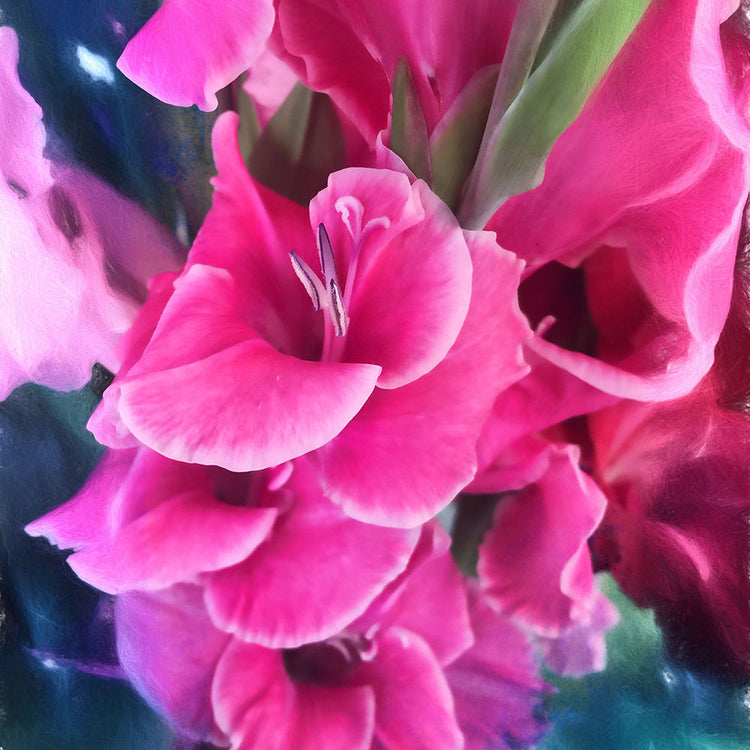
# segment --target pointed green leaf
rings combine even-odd
[[[535,69],[505,113],[495,125],[489,123],[478,161],[472,173],[458,214],[463,227],[480,229],[508,198],[535,187],[541,182],[545,161],[556,140],[580,113],[587,99],[643,15],[650,0],[583,0],[570,15],[541,64]]]
[[[449,207],[454,208],[464,184],[476,160],[490,109],[497,78],[498,66],[490,66],[480,70],[468,83],[438,124],[431,138],[431,151],[433,178],[433,190]]]
[[[427,126],[408,63],[404,57],[400,59],[393,79],[392,94],[393,99],[390,148],[402,159],[417,178],[424,179],[428,184],[432,185],[432,169]]]
[[[326,186],[328,175],[346,166],[345,136],[335,108],[327,95],[311,91],[298,83],[260,135],[252,149],[248,162],[248,169],[254,177],[266,186],[298,203],[306,206],[314,195]]]

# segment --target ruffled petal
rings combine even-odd
[[[373,688],[376,702],[375,735],[385,748],[392,750],[407,748],[411,750],[431,750],[435,748],[460,750],[463,746],[463,736],[456,722],[453,699],[444,675],[435,657],[425,642],[413,632],[393,626],[378,637],[377,654],[374,661],[361,667],[357,676]]]
[[[377,388],[368,402],[340,435],[316,453],[325,491],[350,516],[368,522],[391,526],[414,526],[435,515],[473,478],[477,464],[476,443],[483,424],[498,393],[525,374],[520,345],[530,333],[518,309],[515,297],[520,270],[517,260],[497,247],[490,233],[468,234],[473,264],[473,289],[470,309],[459,337],[445,359],[428,374],[402,388],[386,391]]]
[[[606,505],[606,499],[593,480],[577,468],[579,450],[572,446],[551,446],[549,450],[549,469],[540,479],[517,495],[502,500],[496,512],[493,527],[486,535],[480,548],[479,573],[485,593],[505,612],[514,615],[542,635],[557,636],[579,621],[589,620],[591,609],[591,599],[594,595],[593,576],[587,541],[602,519]]]
[[[323,495],[312,472],[303,460],[298,460],[283,499],[290,507],[282,515],[266,542],[243,563],[214,574],[207,583],[206,603],[216,625],[244,639],[271,648],[290,648],[331,637],[359,616],[385,585],[404,570],[417,541],[417,532],[382,528],[361,523],[347,517]],[[342,568],[348,572],[344,578],[340,575]]]

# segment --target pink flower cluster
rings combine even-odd
[[[241,153],[237,112],[220,113],[212,132],[216,175],[212,207],[180,269],[167,239],[120,197],[104,217],[88,212],[86,195],[110,190],[83,172],[58,174],[45,157],[38,108],[17,82],[13,32],[2,30],[0,95],[23,113],[20,145],[0,145],[3,200],[14,218],[0,284],[33,304],[24,314],[49,335],[1,324],[4,393],[27,378],[58,387],[73,387],[96,358],[117,372],[88,426],[109,451],[74,499],[26,527],[65,550],[78,577],[114,596],[120,664],[137,690],[185,736],[238,750],[515,748],[534,744],[546,728],[538,710],[549,689],[539,675],[541,659],[560,674],[577,675],[605,668],[604,634],[618,614],[596,586],[595,572],[608,569],[637,604],[656,608],[667,633],[690,639],[688,620],[698,621],[717,658],[741,678],[748,676],[747,479],[750,316],[747,248],[739,241],[750,184],[748,20],[736,3],[688,0],[652,4],[577,118],[552,147],[540,186],[506,200],[482,230],[468,230],[394,145],[394,81],[405,58],[427,143],[434,144],[503,61],[526,3],[278,0],[168,0],[125,50],[118,66],[131,78],[167,103],[214,108],[217,92],[249,68],[245,89],[266,123],[295,80],[330,96],[347,138],[348,167],[334,172],[306,207],[274,191],[252,176]],[[498,506],[479,546],[476,581],[459,571],[436,515],[447,508],[463,516],[468,492]],[[149,283],[146,301],[123,298],[104,270],[114,265]],[[37,279],[23,281],[15,236],[39,259]],[[86,349],[66,358],[57,330],[72,331]],[[137,312],[115,353],[110,346]]]

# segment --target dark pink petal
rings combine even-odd
[[[533,655],[531,643],[518,627],[507,617],[492,610],[472,587],[470,593],[472,627],[475,635],[475,645],[447,668],[445,673],[455,701],[456,716],[466,739],[465,750],[484,750],[490,747],[497,750],[512,750],[520,746],[531,746],[540,739],[547,727],[537,711],[545,695],[550,689],[540,677],[538,664]]]
[[[131,592],[115,598],[115,620],[118,656],[122,667],[137,691],[153,706],[184,732],[196,739],[205,739],[224,746],[226,738],[215,724],[211,707],[211,685],[217,662],[230,641],[230,637],[213,627],[204,610],[200,587],[188,584],[182,584],[155,594]]]
[[[531,271],[553,259],[586,269],[588,301],[599,308],[596,320],[599,333],[597,360],[538,339],[533,342],[536,353],[601,390],[619,397],[643,400],[666,400],[689,393],[711,366],[714,347],[727,313],[740,219],[748,191],[747,128],[738,115],[723,59],[719,36],[720,4],[697,0],[679,0],[667,7],[653,4],[575,123],[559,138],[547,162],[542,186],[506,202],[487,227],[497,230],[500,243],[528,261]],[[625,289],[631,299],[628,308],[616,303]],[[622,254],[617,273],[613,270],[611,252]],[[633,288],[640,292],[641,302],[634,307]],[[603,265],[596,259],[602,254],[608,257]],[[660,41],[669,36],[669,50]]]
[[[436,514],[472,479],[477,466],[476,441],[497,393],[524,375],[526,369],[521,356],[521,344],[530,333],[515,300],[520,268],[517,260],[497,246],[489,233],[467,233],[473,263],[472,296],[470,309],[457,340],[444,360],[427,375],[401,388],[385,391],[377,388],[365,406],[339,436],[317,452],[324,490],[350,516],[368,522],[391,526],[416,526]]]
[[[370,142],[387,123],[390,81],[400,58],[406,55],[430,132],[475,72],[484,66],[499,63],[502,59],[515,10],[515,2],[499,6],[489,0],[471,0],[458,6],[440,2],[385,2],[374,6],[362,1],[323,3],[318,0],[279,0],[273,40],[306,85],[327,93],[354,121]],[[446,49],[452,50],[450,57],[443,54]]]
[[[238,115],[229,111],[217,119],[212,138],[218,175],[213,181],[215,189],[213,204],[191,249],[188,266],[203,264],[227,269],[242,291],[243,319],[263,338],[280,351],[311,360],[320,358],[322,338],[322,318],[314,313],[310,300],[294,273],[288,253],[293,249],[309,266],[320,268],[306,209],[258,184],[249,174],[241,154],[237,137]]]
[[[44,536],[54,545],[62,549],[79,549],[98,542],[109,541],[114,530],[111,519],[112,505],[111,500],[125,481],[131,468],[135,455],[135,450],[125,450],[107,452],[92,473],[81,490],[73,499],[26,526],[26,532],[32,536]]]
[[[372,736],[374,705],[372,693],[368,687],[334,689],[293,685],[285,673],[280,653],[233,639],[217,665],[212,690],[212,703],[217,723],[228,736],[236,750],[334,750],[367,750]]]
[[[224,503],[201,491],[193,491],[174,496],[119,530],[112,539],[89,545],[69,557],[67,562],[80,578],[108,593],[116,594],[133,589],[156,590],[193,578],[196,574],[226,568],[246,558],[267,537],[276,517],[276,510],[238,507]]]
[[[271,0],[225,0],[219,3],[208,0],[167,0],[128,44],[116,65],[130,79],[156,97],[170,104],[184,106],[195,104],[202,110],[211,110],[217,107],[216,92],[230,83],[249,67],[262,52],[273,25],[274,12]]]
[[[18,51],[17,35],[11,27],[0,27],[0,110],[6,113],[4,135],[0,142],[0,173],[5,183],[19,196],[33,197],[47,190],[53,183],[50,171],[50,162],[43,156],[46,134],[42,122],[42,109],[22,86],[17,75]]]
[[[579,621],[587,621],[591,611],[591,601],[595,591],[587,541],[604,514],[606,499],[593,480],[577,467],[579,451],[574,446],[549,446],[549,469],[538,481],[515,496],[502,499],[497,509],[492,529],[486,535],[480,548],[479,575],[488,597],[504,611],[517,617],[542,635],[557,636]]]
[[[411,631],[423,639],[442,666],[449,664],[474,643],[463,580],[449,551],[445,549],[430,555],[407,573],[402,584],[384,607],[379,619],[379,624],[383,629],[394,626]]]
[[[213,574],[207,582],[206,599],[208,609],[217,625],[243,639],[272,648],[291,648],[333,636],[360,615],[384,586],[404,570],[417,541],[418,532],[382,528],[361,523],[347,517],[323,495],[310,468],[302,458],[294,464],[294,472],[281,498],[290,508],[282,513],[267,541],[242,563]]]
[[[190,268],[164,310],[156,331],[143,356],[121,387],[120,410],[123,420],[140,441],[167,456],[178,460],[223,466],[233,471],[247,471],[275,465],[319,447],[340,432],[366,401],[380,372],[378,366],[304,361],[276,351],[243,322],[234,282],[224,270],[197,265]]]
[[[421,181],[410,186],[407,177],[387,170],[356,169],[336,173],[329,178],[328,188],[311,201],[311,224],[324,223],[341,260],[347,260],[340,248],[353,247],[348,261],[349,275],[353,275],[352,254],[358,253],[357,272],[353,281],[347,276],[346,287],[353,286],[350,305],[346,303],[350,320],[342,357],[344,361],[378,363],[383,369],[377,384],[382,388],[395,388],[409,383],[433,369],[444,357],[455,341],[467,314],[471,292],[471,258],[462,232],[448,208]]]
[[[730,361],[717,368],[690,397],[661,405],[624,403],[592,418],[592,432],[597,453],[597,467],[611,498],[604,520],[591,543],[597,568],[610,570],[623,591],[641,606],[655,608],[666,642],[677,659],[700,669],[717,669],[742,681],[748,678],[747,645],[750,617],[746,604],[750,596],[750,584],[747,573],[747,521],[750,491],[746,454],[749,431],[746,418],[739,412],[721,410],[719,396],[725,364],[732,373],[743,354],[733,351],[729,342]],[[726,357],[727,349],[716,350]]]
[[[417,634],[394,626],[381,634],[378,639],[376,656],[371,663],[362,665],[357,677],[371,686],[376,696],[375,734],[384,747],[393,750],[407,747],[411,750],[460,749],[463,745],[463,736],[456,722],[452,695],[440,665],[426,643]]]

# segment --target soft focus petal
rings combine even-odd
[[[115,601],[115,618],[118,656],[122,667],[139,693],[153,706],[184,732],[196,739],[212,740],[221,745],[226,741],[214,722],[210,700],[212,679],[217,662],[230,640],[229,636],[214,628],[204,610],[200,587],[188,584],[182,584],[156,594],[148,594],[133,592],[117,597]]]
[[[21,85],[17,74],[18,52],[18,40],[14,29],[0,26],[0,110],[2,117],[4,135],[0,143],[0,171],[5,182],[20,195],[24,194],[28,197],[33,197],[47,190],[53,182],[50,172],[50,162],[42,156],[46,135],[42,122],[42,112],[40,107]]]
[[[284,500],[290,507],[281,517],[267,541],[243,563],[214,574],[207,583],[206,603],[216,625],[244,639],[271,648],[291,648],[333,636],[360,615],[382,588],[405,568],[417,540],[418,532],[382,528],[361,523],[347,517],[323,495],[310,468],[302,460],[295,462],[293,476],[285,487]]]
[[[557,638],[537,638],[544,649],[546,665],[559,674],[571,677],[580,677],[591,672],[604,670],[606,665],[606,652],[605,633],[617,624],[619,617],[617,609],[604,595],[597,591],[591,603],[591,616],[589,621],[576,624],[564,634]]]
[[[549,469],[539,480],[515,496],[503,499],[497,509],[492,529],[486,535],[480,548],[479,575],[489,599],[505,612],[516,616],[540,634],[554,636],[564,632],[576,622],[590,618],[591,599],[594,595],[593,577],[587,542],[604,514],[606,499],[591,478],[577,467],[579,452],[572,446],[551,446],[549,450]]]
[[[204,111],[215,109],[217,105],[216,92],[233,81],[260,56],[273,25],[273,8],[271,0],[166,0],[162,6],[128,44],[116,65],[130,79],[156,97],[167,103],[180,106],[196,105]]]
[[[361,1],[324,3],[319,0],[279,0],[273,41],[307,86],[326,92],[354,121],[370,141],[387,123],[391,79],[401,56],[406,55],[430,132],[475,72],[486,65],[497,64],[502,60],[516,6],[515,1],[499,6],[490,0],[473,0],[459,5],[436,2],[387,2],[374,6]],[[445,56],[445,49],[451,49],[451,55]]]
[[[513,750],[518,747],[530,746],[540,739],[547,727],[545,722],[540,718],[538,710],[548,688],[539,675],[539,667],[533,656],[530,642],[517,626],[506,617],[492,610],[472,588],[470,594],[472,625],[476,640],[474,645],[445,671],[455,702],[457,719],[466,739],[465,750]]]

